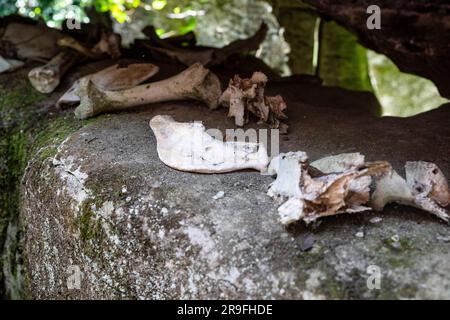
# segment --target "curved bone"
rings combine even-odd
[[[159,67],[149,63],[142,63],[140,64],[131,64],[125,67],[120,67],[116,64],[93,74],[88,75],[75,81],[71,87],[57,102],[57,106],[60,107],[76,105],[80,102],[80,98],[75,93],[82,79],[90,79],[95,86],[103,90],[110,90],[112,91],[131,88],[150,78],[159,71]]]
[[[189,49],[175,47],[171,48],[162,43],[164,40],[159,39],[159,41],[155,44],[162,47],[153,46],[143,43],[144,47],[154,54],[165,56],[189,66],[195,63],[200,63],[206,66],[213,66],[218,65],[226,61],[231,56],[235,54],[245,55],[252,51],[257,50],[265,38],[268,30],[267,24],[262,24],[258,31],[252,36],[246,39],[237,40],[222,48],[204,48],[200,47]]]
[[[69,68],[82,58],[80,54],[74,51],[70,50],[64,50],[57,55],[45,65],[34,68],[29,72],[28,76],[31,83],[33,87],[37,90],[42,93],[49,93],[53,92],[60,82],[61,77],[66,73]]]
[[[183,72],[168,79],[148,84],[143,84],[130,89],[114,91],[103,90],[95,86],[90,79],[82,79],[76,92],[82,101],[75,111],[75,114],[78,119],[85,119],[101,113],[113,111],[125,110],[135,106],[159,102],[191,99],[205,102],[212,109],[216,108],[221,93],[220,82],[216,75],[206,69],[200,64],[194,64]]]
[[[220,173],[246,169],[253,169],[265,172],[268,162],[267,152],[263,144],[259,143],[235,142],[224,142],[213,138],[205,132],[205,127],[199,123],[184,123],[176,122],[171,116],[162,116],[158,115],[151,119],[150,125],[157,139],[157,150],[159,158],[168,166],[178,170],[184,171],[206,173]]]

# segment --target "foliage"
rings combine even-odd
[[[32,18],[43,18],[50,27],[59,27],[66,18],[74,18],[85,23],[89,21],[85,10],[92,5],[99,12],[110,12],[115,21],[115,30],[121,34],[124,40],[124,45],[128,44],[137,37],[143,37],[142,28],[148,25],[156,26],[158,35],[163,37],[195,31],[200,45],[217,46],[222,46],[234,40],[252,35],[258,28],[261,22],[265,21],[269,26],[269,33],[266,40],[256,55],[261,58],[274,68],[285,74],[290,73],[287,64],[287,55],[289,48],[283,37],[283,30],[272,13],[270,5],[263,1],[253,0],[144,0],[0,0],[1,5],[0,16],[16,12]]]
[[[368,52],[369,62],[370,77],[376,95],[381,105],[384,116],[396,116],[407,117],[436,108],[449,101],[441,97],[435,85],[429,80],[410,74],[402,73],[394,63],[384,55],[370,51]]]

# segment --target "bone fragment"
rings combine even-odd
[[[187,48],[170,47],[164,41],[160,39],[153,45],[143,44],[146,49],[156,56],[165,56],[189,66],[195,63],[200,63],[205,66],[213,66],[221,64],[227,60],[231,56],[236,54],[245,55],[252,51],[257,50],[266,37],[267,31],[268,29],[266,24],[262,24],[260,28],[252,37],[245,39],[235,41],[222,48],[197,47],[185,49]],[[151,38],[155,43],[155,38],[152,34]]]
[[[318,169],[324,173],[328,173],[341,172],[357,167],[362,166],[365,161],[365,157],[359,153],[344,153],[341,154],[325,157],[317,160],[311,163],[311,167],[312,166]]]
[[[237,126],[242,126],[249,122],[249,115],[252,114],[258,118],[260,123],[269,123],[272,128],[280,128],[280,119],[287,118],[283,111],[286,109],[286,104],[281,96],[269,97],[264,95],[264,90],[268,79],[262,72],[255,72],[250,79],[241,79],[237,74],[230,81],[227,89],[225,90],[220,99],[220,104],[229,108],[228,117],[233,117]]]
[[[64,50],[58,54],[51,60],[45,65],[34,68],[29,72],[28,76],[31,83],[35,89],[42,93],[49,93],[53,92],[55,88],[59,85],[61,77],[66,73],[69,68],[82,58],[80,54],[74,51],[70,50]]]
[[[412,192],[416,196],[423,195],[424,197],[428,197],[438,203],[440,206],[445,207],[449,205],[450,201],[450,193],[448,184],[446,178],[440,169],[433,163],[421,161],[415,162],[406,162],[405,166],[406,178],[407,183]]]
[[[90,48],[69,36],[65,36],[61,38],[57,42],[59,46],[69,48],[76,51],[85,56],[89,58],[94,60],[99,59],[106,55],[114,59],[121,57],[120,45],[121,47],[121,37],[118,35],[113,33],[109,33],[102,31],[101,37],[99,41],[91,48]]]
[[[277,175],[276,180],[271,184],[267,193],[271,198],[285,197],[289,198],[301,196],[300,183],[302,173],[302,169],[306,164],[308,159],[306,153],[299,151],[297,152],[291,152],[284,154],[280,154],[272,159],[268,168],[268,174]]]
[[[11,72],[17,69],[22,67],[24,64],[24,62],[18,60],[12,59],[6,59],[1,56],[0,57],[0,74],[6,72]]]
[[[32,24],[16,22],[11,22],[6,25],[4,33],[0,36],[0,51],[3,51],[4,47],[9,46],[8,50],[11,55],[16,57],[21,60],[48,61],[58,54],[61,51],[57,44],[57,40],[62,37],[62,32],[56,29],[47,27],[43,22],[34,23]]]
[[[407,162],[405,166],[406,180],[403,178],[393,169],[380,177],[376,178],[376,187],[371,199],[371,203],[374,210],[382,210],[386,204],[393,202],[416,207],[429,212],[446,221],[450,220],[449,212],[444,208],[448,203],[448,184],[446,179],[441,170],[433,163],[420,161],[416,162]]]
[[[172,117],[158,115],[151,119],[150,125],[156,137],[157,143],[157,150],[160,160],[168,166],[175,169],[183,171],[206,173],[219,173],[228,172],[245,169],[254,169],[262,172],[266,170],[268,162],[267,152],[263,144],[259,143],[235,142],[225,142],[215,139],[205,132],[205,127],[199,123],[186,123],[176,122]]]
[[[143,63],[141,64],[131,64],[125,67],[120,67],[116,65],[111,66],[96,73],[88,75],[75,81],[71,88],[57,101],[57,106],[61,108],[68,106],[79,105],[80,99],[75,93],[82,79],[90,79],[95,86],[103,90],[109,90],[113,91],[131,88],[150,78],[159,71],[159,67],[149,63]]]
[[[202,101],[211,109],[217,108],[221,91],[220,82],[216,75],[206,69],[200,64],[194,64],[183,72],[168,79],[148,84],[143,84],[129,89],[114,91],[100,89],[89,79],[82,79],[79,84],[76,94],[80,97],[81,101],[75,112],[77,119],[85,119],[101,113],[113,111],[126,110],[132,107],[147,104],[159,102],[191,99]]]
[[[320,217],[348,212],[352,213],[371,209],[363,205],[369,201],[371,179],[368,175],[377,171],[374,167],[382,165],[378,164],[363,166],[365,159],[358,154],[333,156],[316,161],[316,167],[326,172],[310,170],[307,156],[303,151],[281,154],[272,160],[268,169],[268,173],[277,173],[277,177],[268,190],[268,195],[274,198],[283,197],[289,199],[278,209],[281,223],[288,224],[298,220],[302,220],[308,223],[313,221]],[[321,172],[315,177],[311,176],[311,172]]]

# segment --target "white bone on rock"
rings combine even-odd
[[[205,127],[199,123],[186,123],[176,122],[171,116],[166,116],[158,115],[151,119],[150,125],[156,137],[157,143],[157,150],[160,160],[168,166],[178,170],[191,172],[210,173],[219,173],[235,171],[245,169],[254,169],[263,172],[267,171],[268,158],[266,149],[262,143],[238,142],[224,142],[216,139],[211,136],[205,131]]]
[[[272,159],[268,168],[268,174],[277,175],[276,180],[271,184],[267,193],[271,198],[284,197],[301,197],[300,183],[302,172],[302,166],[306,165],[308,158],[305,152],[299,151],[297,152],[290,152],[285,154],[283,153],[277,156]]]

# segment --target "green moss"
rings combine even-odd
[[[311,10],[309,5],[304,4],[299,1],[276,0],[272,0],[273,10],[281,26],[284,27],[284,36],[290,47],[289,60],[289,66],[293,74],[314,74],[313,58],[315,41],[314,36],[315,29],[318,16]]]
[[[320,76],[324,81],[324,85],[335,86],[341,87],[353,90],[358,90],[373,91],[370,80],[367,53],[366,49],[358,43],[356,36],[334,22],[323,22],[322,35],[320,45],[320,55],[319,60],[320,72]]]
[[[5,77],[1,77],[0,80],[0,188],[0,248],[4,248],[6,237],[6,233],[9,223],[13,220],[17,219],[19,207],[20,190],[19,183],[28,159],[28,152],[27,148],[28,144],[27,130],[32,124],[36,114],[36,106],[46,97],[33,89],[26,79],[14,79],[14,82],[7,82]],[[0,261],[0,269],[3,270],[4,259],[9,257],[14,258],[15,254],[9,253],[5,256],[2,251],[2,258]],[[17,251],[17,243],[11,242],[9,250]],[[11,273],[16,273],[16,268],[10,264],[12,268]],[[4,295],[2,286],[0,289],[0,296]],[[3,284],[3,274],[1,274],[0,279]]]
[[[26,69],[13,74],[0,75],[0,248],[4,248],[7,235],[6,230],[11,223],[16,226],[20,225],[18,219],[20,207],[20,182],[29,159],[43,160],[56,154],[57,146],[69,135],[85,125],[98,120],[98,118],[82,121],[76,120],[71,112],[62,115],[57,113],[49,114],[44,110],[48,110],[44,104],[48,96],[38,92],[30,85],[26,75]],[[4,265],[12,269],[8,272],[14,277],[19,277],[15,259],[17,259],[17,251],[21,250],[18,241],[20,234],[20,227],[17,232],[8,236],[8,248],[1,254],[0,265],[2,271]],[[5,295],[3,273],[0,273],[0,297]],[[14,236],[17,239],[9,239]]]
[[[92,241],[101,238],[102,234],[102,229],[100,224],[95,218],[95,214],[92,207],[96,205],[92,202],[94,201],[90,199],[83,202],[81,209],[81,215],[77,218],[77,223],[80,233],[82,242]]]

